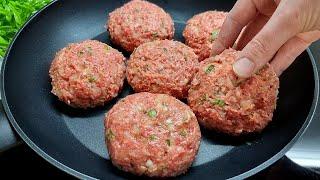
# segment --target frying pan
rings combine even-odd
[[[104,142],[103,116],[119,99],[134,92],[127,84],[117,98],[103,107],[86,110],[78,110],[67,106],[50,93],[51,87],[48,72],[50,64],[56,52],[71,42],[77,42],[87,39],[96,39],[112,45],[104,26],[109,12],[122,5],[126,1],[92,0],[62,0],[53,2],[31,18],[17,34],[6,55],[2,66],[1,81],[1,89],[2,103],[7,117],[13,127],[23,140],[37,153],[52,164],[62,170],[79,178],[88,179],[113,179],[134,178],[133,175],[123,172],[112,166]],[[319,63],[312,58],[312,54],[309,50],[300,55],[293,65],[280,77],[280,82],[279,98],[273,120],[262,133],[239,138],[231,138],[227,136],[202,129],[202,139],[199,152],[194,163],[187,173],[178,177],[182,179],[191,179],[199,177],[206,179],[244,178],[254,174],[267,167],[283,156],[286,151],[293,145],[302,134],[311,120],[319,114],[318,100],[319,94]],[[222,0],[193,0],[164,0],[160,1],[151,1],[162,7],[171,14],[175,22],[175,39],[183,42],[182,33],[186,20],[191,18],[194,14],[213,9],[229,11],[235,2]]]

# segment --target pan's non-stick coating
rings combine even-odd
[[[76,42],[87,39],[97,39],[103,42],[110,43],[109,37],[104,26],[107,19],[107,14],[124,3],[124,1],[90,0],[62,0],[52,4],[31,20],[20,33],[13,44],[3,67],[2,88],[5,108],[11,122],[22,137],[33,149],[50,162],[60,168],[78,177],[85,178],[91,177],[104,179],[127,178],[132,176],[113,167],[109,159],[104,142],[104,132],[103,121],[104,115],[118,99],[123,97],[132,92],[129,86],[125,85],[124,89],[117,99],[103,107],[87,110],[77,110],[67,106],[50,93],[51,87],[48,72],[50,64],[56,52],[71,42]],[[202,141],[196,161],[187,173],[178,177],[187,179],[199,177],[203,179],[215,178],[221,179],[238,176],[243,177],[250,175],[269,165],[284,154],[285,150],[292,145],[296,135],[301,133],[306,126],[312,113],[308,113],[313,107],[313,99],[315,84],[312,64],[307,53],[303,53],[293,65],[281,76],[280,91],[277,109],[274,115],[273,121],[261,134],[235,139],[215,133],[202,130]],[[198,1],[162,0],[164,1],[153,1],[170,13],[174,20],[176,30],[175,39],[182,41],[182,31],[185,26],[185,22],[195,14],[201,12],[214,9],[227,11],[232,8],[234,1],[216,0],[206,0]]]

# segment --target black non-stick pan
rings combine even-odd
[[[103,107],[87,110],[74,109],[67,106],[50,93],[51,87],[48,72],[50,64],[56,52],[71,42],[77,42],[87,39],[96,39],[112,45],[104,26],[109,12],[122,5],[126,1],[96,0],[63,0],[53,2],[30,19],[17,35],[7,53],[2,67],[1,80],[1,91],[2,101],[6,115],[16,131],[27,144],[42,157],[57,167],[77,177],[87,179],[93,178],[104,179],[133,178],[134,176],[123,172],[112,166],[104,141],[104,128],[103,124],[104,114],[120,99],[133,92],[127,84],[117,98]],[[318,101],[319,93],[319,64],[314,60],[310,51],[300,55],[293,65],[280,77],[280,91],[275,114],[273,120],[262,133],[240,138],[232,138],[202,129],[202,139],[199,152],[193,165],[187,173],[178,177],[184,179],[200,178],[205,179],[244,178],[254,174],[265,168],[283,156],[286,152],[302,134],[311,120],[319,113]],[[214,9],[228,11],[233,7],[234,1],[218,0],[163,0],[154,2],[170,13],[175,22],[175,39],[183,42],[182,33],[186,21],[196,13]]]

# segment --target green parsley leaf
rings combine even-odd
[[[217,38],[220,31],[219,29],[216,29],[212,31],[211,34],[211,39],[210,39],[212,43],[216,38]]]
[[[184,137],[188,136],[187,135],[187,131],[184,129],[182,130],[181,130],[179,134]]]
[[[106,136],[107,140],[113,140],[115,137],[115,135],[111,129],[110,128],[108,129],[107,130]]]
[[[147,113],[148,116],[152,118],[156,117],[157,115],[157,111],[154,109],[150,109]]]
[[[215,66],[211,64],[210,65],[206,67],[204,71],[205,71],[206,74],[208,74],[213,71],[214,71],[214,68]]]
[[[156,140],[158,138],[154,135],[150,135],[149,139],[152,141]]]
[[[170,145],[172,144],[170,139],[166,139],[166,143],[168,146],[172,146]]]
[[[151,34],[153,39],[156,39],[158,37],[158,33],[156,32],[154,32]]]
[[[216,99],[212,101],[213,106],[214,105],[217,105],[221,107],[224,107],[225,105],[225,101],[220,99]]]
[[[92,47],[90,46],[89,45],[86,49],[89,54],[92,55],[93,51]]]
[[[167,48],[163,48],[163,50],[164,52],[168,52],[168,49]]]
[[[110,46],[106,45],[105,48],[106,52],[107,52],[112,48]]]
[[[94,83],[96,80],[97,79],[93,76],[90,76],[88,79],[88,80],[90,83]]]
[[[80,51],[77,53],[78,57],[84,54],[84,51]]]

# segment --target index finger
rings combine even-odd
[[[213,42],[212,55],[216,55],[220,53],[225,49],[233,46],[233,45],[240,33],[243,28],[251,21],[257,16],[258,12],[262,14],[270,16],[273,12],[276,7],[275,1],[265,0],[238,0],[232,9],[228,14],[225,21],[222,26],[219,34],[217,39]]]

